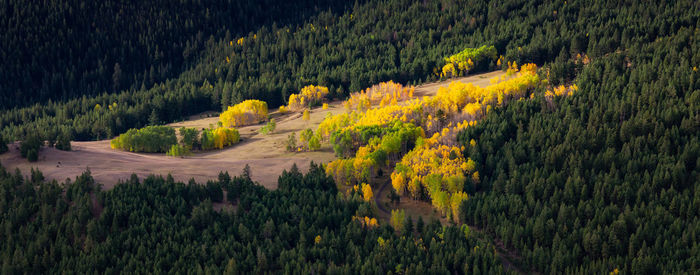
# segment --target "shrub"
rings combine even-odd
[[[317,135],[313,135],[310,139],[308,145],[310,151],[315,151],[320,149],[321,145],[319,137]]]
[[[263,134],[270,134],[275,131],[276,126],[276,122],[274,118],[272,119],[270,119],[270,121],[260,129],[260,133]]]
[[[292,152],[296,151],[297,146],[296,143],[296,135],[297,134],[293,133],[289,135],[287,140],[286,149],[287,151]]]

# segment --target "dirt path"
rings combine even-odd
[[[18,144],[9,144],[10,152],[0,155],[0,163],[9,170],[19,169],[28,175],[31,167],[39,168],[47,179],[63,181],[67,178],[74,178],[89,168],[96,181],[104,185],[104,189],[110,189],[121,179],[128,179],[133,172],[141,177],[153,174],[166,175],[170,173],[178,181],[188,181],[191,177],[200,182],[217,178],[220,171],[227,171],[233,175],[239,175],[246,164],[250,165],[252,172],[252,179],[271,189],[277,188],[277,180],[282,171],[296,164],[303,172],[308,169],[310,161],[325,163],[336,159],[331,149],[327,144],[318,152],[288,153],[284,150],[288,135],[294,132],[299,136],[299,132],[308,128],[315,129],[328,113],[337,114],[344,111],[341,101],[330,102],[327,110],[316,108],[312,110],[310,121],[303,121],[298,113],[284,115],[273,112],[272,116],[277,120],[277,128],[272,135],[262,135],[257,133],[262,124],[238,128],[242,138],[242,142],[232,147],[221,150],[199,153],[191,157],[179,158],[168,157],[163,154],[132,153],[111,149],[107,140],[88,142],[71,142],[73,151],[62,151],[52,148],[42,148],[39,153],[39,162],[31,163],[20,157],[17,148]],[[470,82],[480,86],[488,85],[491,78],[503,75],[502,70],[450,80],[425,84],[416,88],[415,96],[427,96],[434,95],[439,87],[449,85],[450,81]],[[184,127],[206,128],[218,121],[218,117],[212,112],[192,116],[186,121],[167,124],[175,128]],[[415,215],[431,216],[431,207],[418,204],[411,206],[409,202],[402,200],[401,207],[412,207],[421,210]]]
[[[380,188],[376,194],[377,194],[374,198],[375,203],[377,206],[378,210],[384,214],[385,215],[391,215],[390,211],[385,208],[383,203],[380,200],[381,197],[386,197],[384,192],[385,188],[389,185],[389,181],[386,181]]]

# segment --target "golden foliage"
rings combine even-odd
[[[364,228],[374,228],[378,227],[378,222],[376,218],[371,218],[366,216],[362,217],[354,216],[353,215],[352,220],[359,222]]]
[[[303,112],[302,119],[303,120],[308,122],[310,119],[310,113],[309,109],[305,109]]]
[[[220,127],[213,130],[212,132],[214,140],[214,147],[220,149],[230,146],[239,142],[240,138],[240,135],[237,129],[231,128]]]
[[[327,87],[321,86],[308,85],[301,90],[299,94],[293,94],[289,96],[288,105],[288,109],[292,111],[299,111],[308,107],[319,103],[328,95],[329,91]]]
[[[220,120],[224,127],[238,127],[247,125],[256,124],[263,120],[267,119],[268,111],[267,102],[256,100],[246,100],[233,106],[229,106],[227,110],[220,115]]]
[[[482,88],[469,83],[453,82],[446,87],[441,87],[435,96],[413,99],[413,88],[408,89],[392,82],[387,82],[353,95],[343,104],[349,112],[337,115],[329,115],[321,122],[316,133],[325,141],[334,133],[374,126],[388,127],[391,123],[402,122],[420,127],[421,132],[420,137],[415,142],[415,147],[400,151],[399,163],[377,158],[384,136],[372,139],[366,144],[353,145],[354,157],[347,159],[338,159],[326,165],[326,173],[340,183],[349,184],[368,182],[380,166],[389,168],[396,163],[396,167],[391,175],[392,187],[401,194],[407,194],[416,199],[430,199],[433,205],[445,215],[454,218],[458,216],[459,206],[469,197],[463,192],[465,183],[469,180],[474,183],[479,183],[479,175],[474,161],[464,156],[465,148],[457,144],[457,133],[466,128],[474,125],[493,108],[504,106],[513,100],[517,100],[530,96],[531,91],[543,83],[536,72],[537,66],[533,64],[526,64],[518,68],[515,62],[508,62],[509,72],[513,76],[506,80],[497,79],[489,86]],[[570,94],[576,88],[558,89],[551,93]],[[362,192],[366,195],[365,187],[372,188],[362,183]],[[471,140],[469,146],[476,146],[476,141]],[[465,67],[471,63],[467,58]],[[350,140],[356,144],[358,140]],[[365,200],[372,199],[365,196]]]
[[[362,186],[363,201],[368,202],[372,200],[373,198],[373,192],[371,187],[369,184],[363,183]]]
[[[390,224],[396,231],[402,231],[405,219],[406,219],[405,210],[401,209],[395,209],[391,211]]]
[[[375,105],[379,104],[381,108],[388,105],[395,105],[400,101],[411,99],[415,90],[415,86],[404,86],[398,83],[391,81],[386,82],[382,82],[359,92],[352,93],[349,98],[343,103],[348,112],[355,108],[359,111],[365,111],[371,108],[371,105]]]

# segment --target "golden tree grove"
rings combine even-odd
[[[238,127],[248,125],[256,124],[267,119],[268,111],[267,103],[259,100],[246,100],[233,106],[229,106],[227,110],[220,115],[220,121],[224,127]]]

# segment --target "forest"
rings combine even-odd
[[[153,176],[140,180],[135,176],[104,192],[87,171],[74,179],[61,183],[45,181],[40,171],[34,171],[26,177],[19,173],[10,173],[0,166],[0,208],[3,214],[1,238],[5,240],[0,251],[3,273],[51,273],[63,271],[67,268],[77,273],[148,273],[152,272],[249,274],[254,273],[326,273],[363,274],[397,273],[414,274],[459,272],[464,273],[499,273],[506,272],[496,257],[492,246],[466,227],[444,226],[437,221],[401,219],[401,231],[389,225],[368,228],[351,216],[371,213],[371,207],[356,193],[342,195],[320,166],[312,165],[308,174],[302,174],[295,167],[279,176],[279,189],[271,191],[251,181],[248,174],[232,177],[227,173],[222,173],[217,181],[184,183],[173,181],[172,177]]]
[[[88,171],[72,180],[50,182],[36,169],[26,175],[0,167],[1,273],[147,273],[151,272],[409,274],[441,273],[642,274],[693,274],[700,270],[700,30],[700,4],[695,1],[631,1],[623,5],[604,1],[424,1],[390,0],[345,2],[301,1],[270,5],[264,1],[231,1],[226,3],[142,1],[143,9],[116,1],[34,4],[11,1],[0,4],[0,62],[0,154],[8,149],[6,144],[19,141],[22,156],[35,161],[43,145],[70,151],[70,142],[136,136],[142,130],[206,111],[223,112],[221,122],[231,126],[267,121],[268,108],[308,113],[308,108],[335,99],[345,100],[346,113],[327,117],[317,129],[304,131],[301,146],[288,144],[289,151],[318,149],[320,143],[329,144],[339,159],[326,165],[313,165],[306,175],[294,168],[280,175],[278,188],[270,191],[250,180],[250,169],[235,177],[222,172],[217,181],[181,183],[166,175],[126,179],[111,190],[103,190]],[[179,130],[180,139],[168,131],[165,144],[156,150],[178,157],[191,150],[221,148],[239,141],[236,129],[223,128]],[[379,217],[372,190],[386,181],[397,195],[430,203],[446,221],[422,221],[395,209],[388,222]],[[500,69],[509,76],[483,88],[454,82],[430,98],[412,98],[415,84]]]

